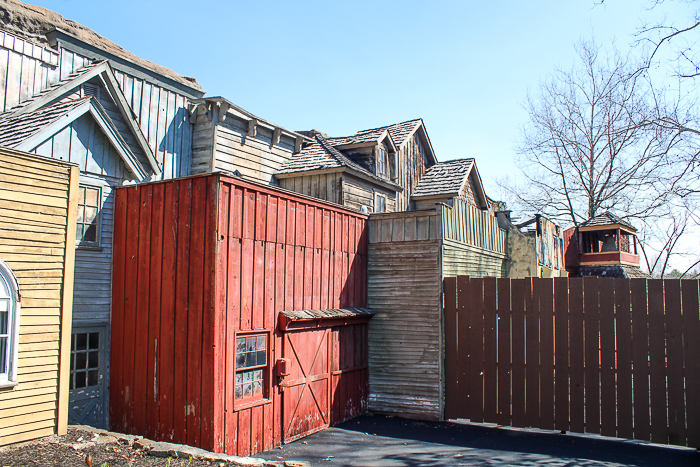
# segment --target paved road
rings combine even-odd
[[[438,423],[417,421],[374,415],[365,415],[258,456],[270,460],[300,460],[310,462],[312,466],[431,466],[454,465],[489,466],[669,466],[673,467],[700,466],[700,453],[694,450],[639,443],[592,436],[564,435],[552,432],[498,428],[458,423]]]

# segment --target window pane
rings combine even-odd
[[[85,204],[88,206],[92,206],[94,207],[98,206],[98,197],[99,189],[87,188],[86,191],[85,200]]]
[[[246,383],[252,381],[253,372],[251,371],[247,371],[243,373],[243,379],[244,383]]]
[[[93,207],[86,207],[85,210],[84,216],[84,221],[86,224],[94,222],[96,218],[97,214],[97,208]]]
[[[99,354],[100,353],[92,351],[94,352],[89,352],[88,361],[88,367],[91,368],[98,368],[99,366]]]
[[[77,353],[75,354],[76,364],[76,368],[77,370],[86,369],[87,367],[87,354],[85,353]]]
[[[74,389],[74,380],[73,375],[72,373],[69,379],[69,389]]]
[[[266,348],[266,336],[258,336],[257,339],[257,350],[265,350]]]
[[[246,343],[245,345],[246,339],[244,338],[237,338],[236,341],[236,353],[240,353],[245,352],[245,351]]]
[[[85,218],[84,216],[85,210],[84,206],[78,206],[77,218],[77,222],[79,223],[83,223]]]
[[[253,384],[253,395],[256,396],[262,395],[262,383],[259,381],[255,381]]]
[[[94,386],[98,384],[98,370],[90,370],[88,373],[88,380],[87,385],[90,386]]]
[[[97,240],[97,227],[95,223],[92,224],[86,227],[86,229],[83,238],[84,241],[89,242],[96,242]]]
[[[242,384],[240,385],[236,385],[235,388],[235,398],[237,399],[241,399],[243,396],[243,388]]]
[[[80,224],[79,223],[76,227],[76,240],[79,244],[81,240],[82,242],[83,235],[83,231],[84,225]]]
[[[89,336],[89,349],[99,349],[99,333],[90,333]]]
[[[253,376],[253,380],[258,381],[262,381],[263,377],[263,370],[255,370]]]
[[[236,354],[236,368],[240,369],[245,367],[245,359],[246,353]]]
[[[3,312],[0,312],[0,335],[6,335],[8,334],[9,322],[9,313],[5,311],[1,311]],[[6,300],[2,300],[3,302]]]
[[[71,371],[75,370],[74,361],[74,355],[75,354],[71,353],[70,358],[70,369]]]
[[[77,372],[75,375],[75,380],[76,380],[75,384],[75,388],[81,388],[86,387],[86,372]]]
[[[264,365],[266,362],[266,351],[260,351],[256,352],[257,356],[257,360],[256,365]]]
[[[252,383],[247,383],[243,385],[243,397],[250,397],[252,394]]]
[[[6,373],[8,372],[7,365],[7,350],[8,338],[3,336],[0,340],[0,374]]]
[[[243,377],[241,372],[237,372],[235,378],[235,384],[238,385],[242,384],[243,382]]]
[[[246,351],[250,352],[251,351],[255,351],[256,349],[256,337],[254,336],[247,338],[247,342]]]
[[[86,350],[87,346],[87,334],[85,333],[79,333],[77,334],[76,335],[76,350],[80,351],[81,350]]]
[[[79,187],[79,192],[78,203],[80,204],[84,204],[85,198],[85,194],[86,188],[84,187]]]

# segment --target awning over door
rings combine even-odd
[[[366,308],[334,308],[336,309],[314,310],[306,310],[284,311],[280,312],[280,327],[285,330],[290,329],[337,326],[348,324],[356,324],[362,322],[366,322],[370,317],[374,315],[374,312]]]

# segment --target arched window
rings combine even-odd
[[[6,263],[0,260],[0,387],[16,381],[17,351],[19,324],[20,301],[18,284],[15,275]]]

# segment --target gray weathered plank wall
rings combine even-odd
[[[391,214],[372,214],[369,219],[368,294],[369,306],[376,314],[369,323],[369,349],[370,385],[369,408],[374,411],[418,418],[436,420],[442,418],[442,295],[440,250],[441,226],[438,212],[407,212]]]
[[[298,193],[342,205],[342,175],[338,172],[319,174],[280,179],[279,186],[285,189]]]
[[[405,189],[397,195],[395,211],[407,211],[410,207],[411,201],[411,197],[413,190],[426,170],[424,157],[425,145],[422,141],[422,137],[415,133],[406,140],[400,148],[397,158],[397,179],[393,181],[401,186]]]
[[[395,194],[374,187],[359,178],[344,174],[342,187],[343,205],[351,209],[360,211],[362,206],[367,206],[370,212],[376,212],[375,202],[377,193],[383,194],[386,198],[385,212],[394,212],[396,209],[396,204],[397,198]]]

